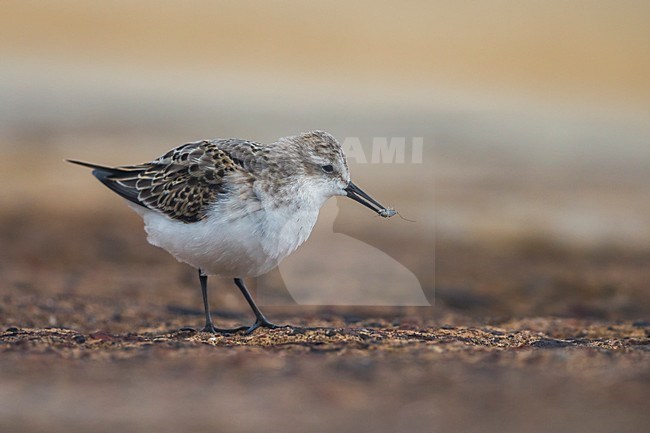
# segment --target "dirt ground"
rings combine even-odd
[[[0,431],[22,432],[121,431],[292,431],[597,432],[642,432],[650,421],[646,405],[650,394],[650,324],[648,318],[647,254],[637,251],[575,251],[533,240],[501,249],[439,241],[435,292],[426,293],[436,302],[432,308],[381,308],[264,306],[265,313],[278,323],[291,323],[292,327],[215,336],[186,329],[202,325],[200,294],[194,272],[146,243],[138,217],[125,214],[96,217],[51,214],[48,224],[28,213],[4,216],[2,227],[0,333]],[[252,316],[233,288],[212,288],[212,305],[220,327],[251,323]]]

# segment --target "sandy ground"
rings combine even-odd
[[[323,327],[258,332],[251,336],[213,336],[191,332],[139,329],[126,334],[86,333],[63,329],[8,329],[0,335],[2,346],[2,414],[4,431],[438,431],[594,431],[641,432],[647,423],[648,324],[615,324],[543,319],[481,327],[441,326],[409,318],[388,321],[375,319],[348,323],[335,315],[326,318],[308,318]]]
[[[146,244],[139,220],[119,214],[100,217],[53,215],[47,227],[39,217],[5,216],[2,226],[0,331],[0,431],[30,431],[360,431],[641,432],[648,423],[650,323],[641,319],[648,316],[647,256],[637,252],[603,251],[578,252],[540,244],[498,249],[438,241],[445,252],[438,263],[434,308],[264,306],[271,319],[294,327],[214,336],[183,328],[202,325],[200,295],[193,271]],[[213,282],[212,303],[219,326],[232,326],[251,323],[252,316],[233,289]],[[344,284],[331,275],[332,284]]]

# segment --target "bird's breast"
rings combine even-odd
[[[273,258],[279,263],[280,261],[293,252],[303,243],[307,240],[318,218],[318,208],[302,208],[298,209],[286,208],[278,208],[264,212],[261,235],[261,242],[264,253]]]

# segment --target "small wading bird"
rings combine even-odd
[[[321,207],[329,197],[346,196],[366,206],[385,218],[395,215],[396,211],[381,205],[350,181],[350,173],[341,146],[332,135],[318,130],[295,136],[282,138],[271,144],[263,144],[237,139],[204,140],[179,146],[154,161],[137,165],[108,167],[72,160],[68,162],[88,167],[99,181],[122,197],[143,218],[150,243],[166,250],[177,259],[198,269],[205,311],[205,332],[229,332],[244,330],[250,333],[259,327],[276,328],[259,309],[244,283],[243,278],[259,276],[273,269],[307,239],[315,224]],[[208,299],[207,275],[217,275],[233,278],[257,318],[253,326],[228,329],[215,328],[211,318]]]

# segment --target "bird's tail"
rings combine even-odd
[[[103,184],[124,198],[138,205],[145,206],[139,199],[139,194],[135,184],[139,169],[140,168],[134,167],[132,169],[108,167],[76,160],[66,159],[67,162],[93,169],[92,174]]]
[[[65,161],[71,163],[83,166],[94,169],[97,169],[109,171],[113,169],[112,168],[95,164],[82,161],[69,159],[65,159]]]

